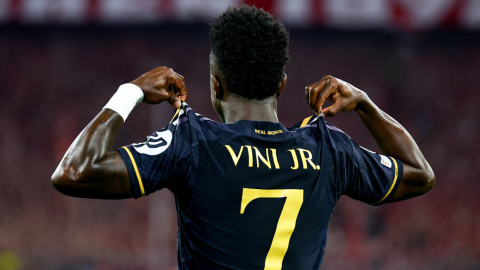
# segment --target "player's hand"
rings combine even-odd
[[[138,78],[130,82],[140,87],[144,94],[143,102],[150,104],[157,104],[167,100],[173,107],[180,108],[181,104],[181,100],[185,101],[188,95],[185,85],[185,80],[183,76],[173,71],[173,69],[162,66],[152,70],[144,74]]]
[[[309,85],[305,88],[305,92],[307,103],[318,116],[321,112],[325,117],[334,116],[341,111],[347,112],[356,109],[359,104],[367,99],[366,93],[362,91],[350,84],[337,78],[327,75],[319,81]],[[324,102],[328,100],[334,104],[326,108],[323,108]]]

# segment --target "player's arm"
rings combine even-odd
[[[180,99],[185,100],[187,95],[183,77],[167,67],[160,67],[144,74],[132,82],[131,88],[123,88],[122,92],[118,91],[106,107],[87,126],[77,137],[68,150],[53,174],[51,180],[54,187],[63,194],[76,197],[107,199],[117,199],[132,198],[133,194],[126,165],[118,151],[110,151],[115,137],[123,124],[126,117],[135,105],[138,99],[142,99],[144,103],[155,104],[166,101],[178,108],[181,104]]]
[[[356,111],[374,139],[384,155],[391,156],[403,162],[403,178],[396,192],[384,202],[393,202],[407,199],[424,194],[433,188],[435,181],[434,172],[424,157],[419,148],[413,139],[403,126],[390,116],[378,108],[367,95],[367,94],[348,83],[331,76],[327,76],[318,82],[311,85],[307,86],[306,91],[307,102],[310,106],[317,114],[321,112],[326,116],[334,116],[341,111],[347,112],[352,110]],[[330,100],[333,104],[329,107],[322,109],[325,100]]]

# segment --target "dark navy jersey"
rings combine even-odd
[[[136,198],[144,196],[163,188],[169,188],[175,195],[178,220],[178,269],[249,269],[318,270],[322,261],[326,246],[328,222],[339,197],[345,195],[369,204],[378,205],[394,193],[401,180],[403,169],[401,161],[372,152],[359,146],[346,134],[325,122],[322,117],[310,117],[288,129],[279,123],[242,120],[232,124],[221,124],[195,113],[185,102],[169,125],[153,134],[144,142],[123,147],[119,150],[127,166],[133,190]]]

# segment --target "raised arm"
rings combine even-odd
[[[374,139],[384,155],[391,156],[402,161],[403,165],[403,178],[395,194],[384,202],[393,202],[407,199],[424,194],[432,189],[435,183],[435,177],[433,171],[410,134],[397,121],[381,110],[373,103],[366,93],[346,82],[331,76],[325,76],[322,80],[306,87],[306,94],[307,102],[316,114],[322,113],[327,117],[335,116],[338,112],[342,111],[347,112],[352,110],[356,111]],[[330,100],[333,104],[326,108],[322,109],[325,100]]]
[[[164,67],[160,67],[146,73],[127,85],[122,86],[106,106],[87,126],[77,137],[68,150],[53,174],[51,180],[54,187],[63,194],[76,197],[107,199],[121,199],[133,197],[129,176],[124,162],[120,155],[117,151],[110,152],[114,140],[129,113],[138,102],[142,101],[149,104],[156,104],[166,101],[176,107],[180,107],[180,99],[185,100],[187,95],[183,77],[171,69]]]

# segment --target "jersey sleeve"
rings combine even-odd
[[[358,145],[347,135],[343,134],[342,138],[339,143],[339,158],[342,182],[341,180],[340,186],[342,193],[354,199],[373,205],[380,205],[388,198],[394,194],[400,183],[403,175],[403,165],[401,161],[392,157],[379,154],[371,151]]]
[[[126,165],[135,199],[144,196],[166,187],[171,188],[180,184],[188,178],[192,169],[191,154],[191,150],[193,142],[188,122],[184,117],[184,123],[180,125],[177,117],[182,114],[177,112],[174,121],[164,128],[155,132],[147,138],[145,142],[132,144],[118,149]]]

